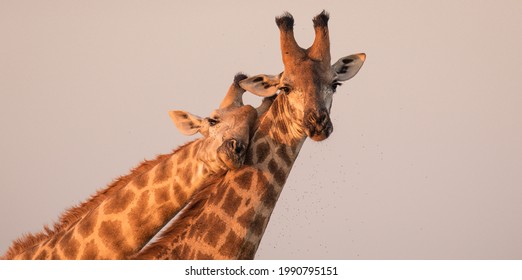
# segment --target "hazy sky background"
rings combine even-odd
[[[334,134],[320,144],[308,139],[301,151],[275,209],[256,257],[262,259],[522,259],[522,1],[279,1],[39,1],[0,1],[0,168],[0,255],[5,251],[13,239],[55,221],[63,210],[84,200],[146,158],[165,153],[191,139],[179,134],[166,112],[179,108],[204,116],[218,106],[236,72],[278,74],[282,69],[278,31],[273,18],[288,10],[294,15],[296,37],[300,45],[307,48],[313,41],[312,17],[324,9],[329,10],[332,59],[364,51],[368,58],[358,75],[338,89],[332,110]],[[259,98],[247,99],[256,104]]]

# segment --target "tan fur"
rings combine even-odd
[[[247,154],[244,167],[229,171],[225,177],[200,189],[198,193],[193,196],[189,203],[155,242],[147,246],[132,258],[137,259],[199,259],[203,256],[209,259],[252,259],[254,255],[269,218],[305,137],[304,133],[294,136],[290,134],[282,135],[278,126],[272,124],[276,123],[285,122],[285,114],[281,115],[280,109],[287,100],[285,96],[279,95],[269,110],[261,119]],[[262,145],[267,145],[267,151],[257,151]],[[221,220],[227,226],[224,230],[218,226]],[[229,210],[231,202],[233,208]],[[293,126],[288,122],[287,126]],[[283,143],[293,143],[288,145]]]
[[[229,171],[223,179],[203,189],[189,203],[185,211],[171,223],[158,241],[146,247],[132,258],[139,259],[253,259],[277,201],[292,167],[307,136],[317,141],[326,139],[333,130],[329,115],[336,77],[348,69],[342,69],[351,62],[347,61],[333,69],[330,64],[329,39],[327,26],[328,16],[324,11],[313,19],[316,36],[313,46],[306,50],[298,46],[293,35],[293,17],[288,13],[276,19],[281,32],[281,48],[285,71],[279,76],[260,75],[249,78],[242,82],[249,90],[267,92],[280,88],[281,92],[268,111],[261,119],[252,138],[244,166],[238,169]],[[362,55],[353,58],[365,59]],[[361,67],[362,61],[355,66]]]

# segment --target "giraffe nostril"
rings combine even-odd
[[[238,154],[240,154],[245,151],[245,145],[239,141],[238,141],[234,139],[231,139],[226,142],[227,148],[229,151]]]
[[[245,148],[243,144],[239,143],[238,143],[235,148],[235,152],[238,154],[240,154],[243,150],[244,152]]]
[[[309,124],[314,125],[324,126],[325,125],[329,122],[329,113],[324,110],[322,110],[318,112],[310,112],[308,115],[308,120]]]
[[[317,115],[316,118],[316,122],[315,124],[319,126],[326,127],[330,123],[330,119],[329,114],[326,110],[320,110]]]

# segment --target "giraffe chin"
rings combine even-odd
[[[225,165],[228,170],[232,170],[240,168],[243,164],[243,161],[244,157],[237,157],[231,158],[226,154],[220,154],[219,157],[220,161]]]
[[[310,129],[311,128],[306,128],[305,131],[306,135],[315,141],[322,141],[326,139],[332,134],[333,130],[333,125],[329,121],[326,126],[322,128],[321,128],[314,126]]]

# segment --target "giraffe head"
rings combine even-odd
[[[355,76],[363,64],[366,57],[363,53],[346,56],[331,65],[329,34],[327,25],[329,18],[328,14],[324,11],[313,18],[315,33],[315,39],[311,47],[304,49],[299,46],[295,40],[293,30],[294,20],[291,14],[286,13],[276,19],[276,23],[280,31],[280,44],[285,71],[278,75],[257,75],[244,80],[240,83],[243,88],[254,93],[267,95],[278,90],[286,101],[288,118],[292,123],[286,125],[294,127],[294,131],[303,132],[315,141],[325,140],[333,132],[333,125],[330,118],[330,111],[332,104],[332,99],[337,87],[343,82]]]
[[[204,136],[203,140],[204,144],[199,150],[196,156],[210,167],[210,169],[215,171],[240,168],[243,163],[253,128],[259,114],[264,113],[267,109],[266,103],[271,101],[266,99],[259,108],[255,109],[249,105],[244,105],[242,99],[242,95],[246,91],[239,86],[240,81],[248,77],[243,74],[236,74],[234,80],[220,106],[220,107],[212,112],[209,117],[202,118],[185,111],[173,111],[169,112],[170,115],[177,128],[185,135],[192,135],[198,132]]]

